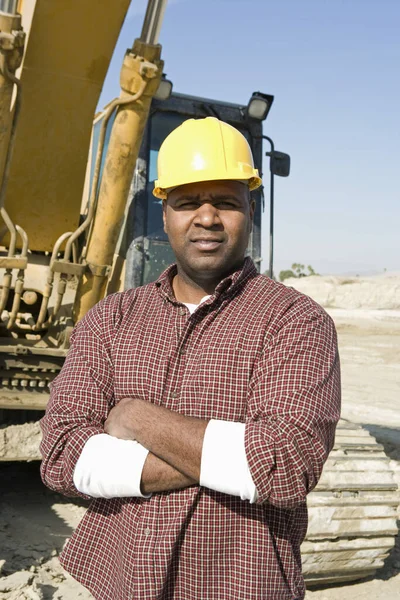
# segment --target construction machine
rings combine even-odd
[[[39,459],[39,420],[48,400],[50,384],[61,368],[69,346],[69,337],[74,324],[106,294],[152,282],[174,258],[162,226],[162,205],[151,193],[156,174],[156,157],[163,139],[185,119],[213,115],[240,129],[250,143],[257,169],[261,172],[263,153],[263,123],[274,97],[256,92],[247,106],[169,92],[168,82],[163,75],[161,47],[157,42],[166,0],[149,0],[141,35],[126,52],[121,70],[121,95],[93,118],[105,75],[122,25],[130,5],[130,0],[57,0],[0,0],[0,283],[0,461]],[[389,461],[380,445],[363,428],[344,422],[338,426],[336,444],[317,488],[308,497],[310,525],[302,550],[305,577],[309,584],[354,580],[371,574],[382,565],[395,541],[398,492]],[[254,191],[256,206],[253,231],[247,252],[260,267],[263,189]]]

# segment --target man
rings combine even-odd
[[[177,260],[155,283],[108,297],[92,309],[75,328],[65,365],[54,383],[48,410],[43,420],[42,475],[46,485],[63,493],[96,498],[61,556],[61,564],[100,600],[299,600],[305,597],[299,548],[307,529],[306,495],[316,484],[333,443],[340,403],[339,365],[335,329],[329,316],[308,297],[258,274],[246,253],[255,205],[249,192],[261,184],[247,141],[236,129],[213,118],[187,121],[168,136],[160,150],[154,194],[163,200],[164,225]]]

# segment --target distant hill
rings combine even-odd
[[[354,309],[400,310],[400,273],[387,272],[372,276],[314,276],[299,278],[292,278],[285,280],[284,284],[294,288],[309,296],[324,307],[329,308]]]

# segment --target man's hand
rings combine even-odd
[[[119,439],[134,440],[136,439],[133,431],[134,415],[134,406],[135,400],[131,398],[125,398],[120,401],[112,408],[104,425],[104,432]]]
[[[152,453],[194,481],[198,482],[200,477],[201,457],[204,434],[209,421],[185,416],[144,400],[127,398],[122,400],[110,411],[109,416],[105,424],[105,432],[118,438],[136,440]]]
[[[142,493],[146,494],[156,492],[180,489],[196,484],[197,482],[150,452],[147,457],[142,473],[141,484]],[[132,440],[136,440],[135,429],[140,430],[141,408],[145,410],[149,406],[154,406],[147,402],[130,398],[124,398],[111,410],[104,426],[104,431],[109,435],[121,439]]]

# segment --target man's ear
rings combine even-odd
[[[167,208],[166,204],[166,200],[162,200],[162,206],[163,218],[163,222],[164,232],[168,234],[166,220],[166,212]]]
[[[253,228],[254,216],[256,205],[256,204],[255,200],[250,197],[249,202],[249,206],[250,226],[250,232],[251,232]]]
[[[256,207],[256,203],[254,199],[250,197],[250,217],[252,222],[254,218],[255,209]]]

